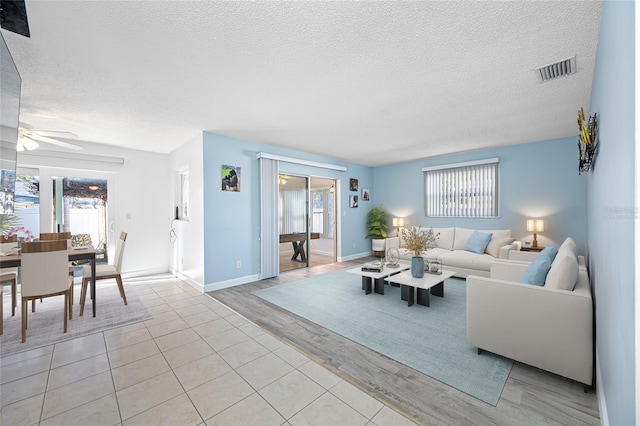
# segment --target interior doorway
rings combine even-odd
[[[331,179],[279,174],[279,233],[280,237],[279,252],[279,272],[336,262],[335,202],[335,181]]]
[[[59,176],[52,176],[52,228],[57,232],[69,232],[73,235],[82,235],[84,242],[93,245],[97,252],[97,261],[107,262],[108,231],[107,204],[108,184],[107,179],[95,178],[86,178]]]

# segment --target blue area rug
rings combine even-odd
[[[319,325],[494,406],[498,401],[512,366],[512,360],[488,352],[478,355],[476,348],[466,344],[466,285],[464,279],[450,278],[445,281],[443,298],[431,296],[430,307],[415,305],[409,308],[406,301],[400,301],[400,288],[385,285],[385,295],[373,294],[366,295],[362,289],[360,276],[340,270],[253,292],[256,296]]]

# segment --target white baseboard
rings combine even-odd
[[[310,253],[315,254],[317,254],[327,256],[333,256],[333,251],[327,251],[315,250],[315,249]]]
[[[229,280],[207,284],[204,285],[204,292],[206,292],[218,290],[248,283],[260,280],[262,275],[256,274],[254,275],[247,276]]]
[[[139,277],[144,276],[161,274],[166,273],[170,273],[168,266],[167,268],[157,268],[145,270],[133,271],[122,273],[121,275],[123,279]]]
[[[372,256],[372,252],[371,251],[367,251],[367,252],[355,254],[347,256],[337,258],[338,262],[342,262],[360,259],[360,258]]]
[[[600,367],[599,360],[598,349],[596,344],[596,389],[599,408],[600,422],[602,426],[609,426],[607,407],[604,392],[602,385],[602,380]]]
[[[170,273],[181,280],[187,283],[196,289],[202,292],[204,292],[204,285],[197,282],[185,275],[174,269],[170,269]]]

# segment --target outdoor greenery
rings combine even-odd
[[[387,238],[387,225],[389,216],[387,211],[383,209],[383,205],[381,204],[378,206],[373,208],[368,212],[366,225],[368,233],[365,238],[382,239]]]
[[[6,235],[9,230],[13,227],[17,226],[20,222],[18,216],[11,214],[0,214],[0,235]]]

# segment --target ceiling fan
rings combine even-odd
[[[74,150],[82,150],[81,146],[70,143],[59,139],[78,139],[78,137],[75,133],[60,131],[56,131],[34,130],[21,123],[21,127],[19,127],[18,134],[17,151],[32,150],[38,148],[40,142],[46,143]]]

